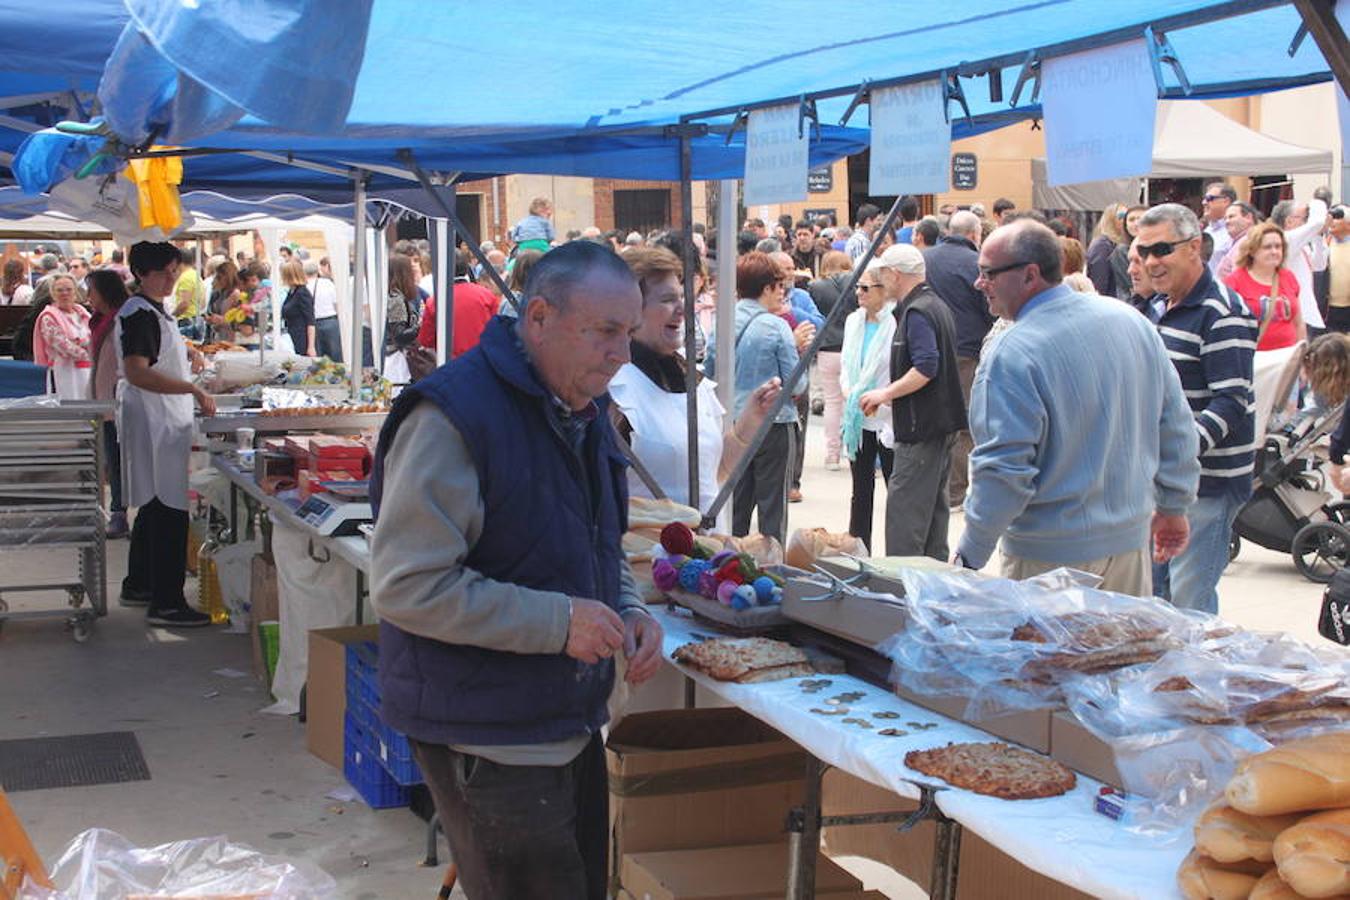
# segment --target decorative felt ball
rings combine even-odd
[[[771,601],[772,593],[775,586],[771,579],[765,576],[760,576],[752,582],[756,597],[756,601],[761,605],[764,605]]]
[[[684,523],[674,522],[665,526],[660,533],[660,542],[663,548],[669,553],[676,553],[691,556],[695,545],[692,531]]]
[[[716,567],[720,567],[727,561],[735,557],[737,552],[728,549],[719,552],[711,557],[710,562]]]
[[[737,587],[733,596],[731,605],[735,609],[741,610],[750,608],[755,605],[755,591],[753,587],[749,585],[742,585]]]
[[[698,589],[698,593],[708,599],[716,599],[717,595],[718,582],[716,578],[715,573],[710,570],[702,572],[699,578]]]
[[[775,587],[772,592],[770,603],[774,605],[781,605],[783,598],[783,588],[779,587]]]
[[[688,561],[689,557],[681,554],[671,554],[665,557],[666,559],[677,571],[684,563]]]
[[[732,602],[738,587],[734,582],[724,581],[719,584],[716,591],[716,599],[723,605],[728,606],[732,605]]]
[[[700,576],[710,568],[708,562],[697,560],[690,560],[680,568],[678,577],[680,586],[685,590],[696,593],[698,589]]]
[[[652,579],[655,586],[663,592],[673,589],[678,582],[678,574],[675,566],[667,560],[661,559],[655,561],[652,565]]]
[[[717,569],[717,576],[720,581],[733,581],[737,584],[743,584],[745,580],[741,570],[741,566],[739,560],[735,559],[730,559]]]

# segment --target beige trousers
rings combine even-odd
[[[1069,564],[1051,563],[1003,554],[1000,574],[1004,577],[1015,580],[1022,580],[1063,567],[1090,573],[1102,577],[1101,590],[1147,598],[1152,596],[1152,567],[1151,556],[1144,548],[1091,561]]]

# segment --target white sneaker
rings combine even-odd
[[[842,471],[842,466],[839,460],[827,460],[825,463],[825,467],[827,471]]]

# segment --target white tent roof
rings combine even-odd
[[[218,220],[193,212],[194,225],[173,236],[178,239],[200,235],[247,231],[254,229],[277,229],[281,231],[310,230],[322,230],[333,227],[352,227],[350,222],[328,216],[314,215],[293,219],[284,219],[258,214],[247,215],[224,220]],[[47,212],[13,220],[0,219],[0,238],[32,237],[58,239],[107,239],[114,236],[104,225],[83,221],[59,211],[51,210]]]
[[[1333,166],[1333,152],[1288,143],[1241,125],[1201,101],[1160,101],[1156,118],[1152,169],[1148,177],[1171,178],[1318,173],[1330,176]],[[1045,159],[1032,159],[1033,205],[1038,208],[1099,210],[1111,202],[1137,202],[1140,195],[1139,179],[1129,178],[1054,187],[1048,185]]]

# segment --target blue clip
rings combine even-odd
[[[845,112],[839,122],[840,127],[845,126],[856,110],[863,102],[870,102],[870,80],[865,79],[858,87]]]
[[[944,95],[944,116],[949,125],[951,121],[949,107],[950,102],[954,100],[960,104],[967,123],[973,127],[973,119],[960,80],[960,75],[956,72],[943,71],[942,80]]]
[[[743,108],[736,115],[726,134],[725,145],[730,146],[734,136],[739,129],[747,127],[749,112]]]
[[[1166,88],[1161,68],[1164,63],[1171,67],[1181,87],[1184,96],[1189,96],[1192,92],[1192,88],[1179,59],[1165,33],[1156,31],[1150,26],[1145,29],[1144,35],[1149,52],[1159,98],[1166,96]]]
[[[1038,101],[1041,84],[1041,61],[1035,50],[1028,52],[1024,61],[1013,91],[1009,106],[1013,108],[1017,106],[1023,88],[1028,80],[1032,80],[1032,90],[1030,101],[1033,105]]]

